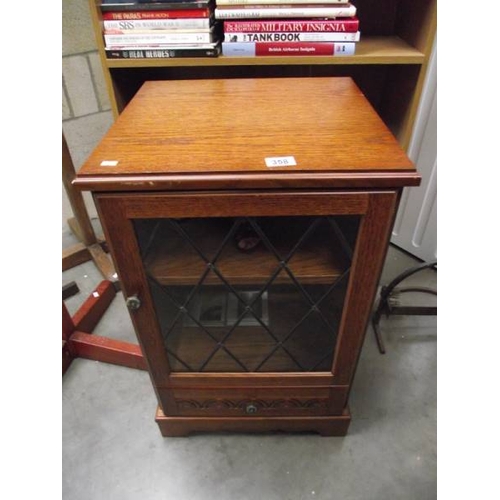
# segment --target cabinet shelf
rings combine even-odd
[[[229,352],[238,359],[249,372],[255,372],[256,367],[272,352],[273,353],[257,372],[297,372],[298,366],[287,352],[299,355],[300,363],[308,371],[328,371],[332,363],[333,353],[333,348],[336,338],[334,329],[328,329],[321,324],[310,325],[311,331],[305,343],[301,335],[294,335],[285,345],[286,350],[280,348],[276,349],[276,342],[262,328],[252,327],[239,327],[237,332],[227,344]],[[187,366],[197,367],[203,361],[214,347],[215,343],[206,335],[202,336],[198,330],[193,328],[184,328],[181,333],[172,335],[169,344],[170,350],[176,352],[186,364],[182,364],[173,356],[169,355],[169,362],[174,372],[183,372],[188,371]],[[226,350],[219,350],[207,365],[203,372],[221,373],[245,371]],[[331,353],[326,356],[318,355],[318,344],[322,348],[319,352]],[[216,329],[211,329],[212,334],[217,334]]]
[[[362,38],[357,44],[355,56],[340,57],[322,56],[301,56],[297,57],[283,56],[248,57],[228,57],[222,56],[215,58],[128,59],[107,59],[106,63],[109,68],[155,67],[176,66],[237,66],[294,65],[316,65],[351,64],[422,64],[425,58],[424,54],[396,36],[369,36]]]
[[[207,264],[185,239],[164,225],[160,230],[145,260],[146,271],[161,285],[172,286],[196,285],[206,268]],[[349,261],[343,254],[338,242],[325,222],[308,238],[299,246],[288,262],[289,268],[297,280],[303,285],[318,284],[331,284],[349,267]],[[279,261],[262,241],[252,252],[244,252],[238,249],[234,241],[229,239],[216,262],[217,269],[231,285],[262,285],[267,282],[280,265]],[[203,222],[189,220],[183,224],[186,231],[199,246],[203,254],[209,258],[215,255],[230,227],[230,219],[213,220]],[[264,230],[281,257],[285,257],[299,240],[305,228],[304,220],[293,225],[288,221],[266,221],[267,226]],[[292,284],[292,280],[286,270],[282,269],[273,282],[275,284]],[[203,282],[206,285],[222,285],[222,281],[214,271],[210,271]]]

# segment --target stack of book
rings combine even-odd
[[[223,21],[223,30],[222,55],[227,56],[309,56],[313,55],[346,56],[354,55],[356,44],[360,38],[359,21],[356,15],[356,6],[345,0],[216,0],[215,19]]]
[[[221,51],[221,35],[214,17],[215,0],[101,0],[101,8],[103,24],[103,33],[106,56],[111,59],[121,58],[126,59],[192,57],[217,57]]]

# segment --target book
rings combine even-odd
[[[103,20],[103,27],[105,31],[112,30],[132,31],[153,30],[172,30],[203,29],[208,29],[212,25],[213,19],[209,18],[190,18],[184,19],[150,19],[128,20]]]
[[[239,33],[251,32],[255,33],[260,32],[355,32],[359,30],[359,21],[357,17],[351,18],[334,19],[326,20],[317,19],[277,20],[232,21],[230,20],[223,22],[224,33],[236,32]]]
[[[141,48],[109,49],[104,50],[108,59],[148,59],[171,58],[204,57],[218,57],[221,52],[221,44],[206,44],[208,45],[190,46],[181,46],[162,48],[151,47]]]
[[[194,9],[178,9],[160,10],[156,11],[154,10],[142,11],[138,10],[122,11],[110,11],[102,12],[102,17],[103,21],[110,20],[145,20],[164,19],[209,18],[213,16],[213,8],[198,8]]]
[[[271,18],[300,18],[304,17],[315,18],[328,18],[351,17],[356,16],[356,8],[353,4],[339,5],[329,5],[318,4],[314,5],[261,5],[257,6],[251,5],[231,6],[215,7],[215,18],[223,20],[230,19],[234,19]]]
[[[115,48],[129,46],[153,46],[173,44],[183,44],[210,43],[215,41],[213,31],[201,32],[185,32],[178,30],[177,31],[165,32],[130,34],[108,34],[104,33],[104,39],[106,48]]]
[[[260,32],[254,33],[249,32],[245,33],[237,33],[233,32],[224,34],[224,41],[233,43],[240,42],[356,42],[360,40],[360,31],[354,33],[330,32],[274,32],[264,33]]]
[[[279,43],[251,42],[222,42],[222,55],[227,56],[241,56],[239,57],[254,56],[354,56],[356,43],[352,42],[345,43],[339,42],[319,42],[315,43],[303,42]]]
[[[176,10],[201,9],[215,6],[214,5],[214,0],[168,0],[168,2],[152,2],[142,3],[137,0],[133,1],[129,0],[101,0],[100,8],[101,12],[124,11],[165,10]]]
[[[133,39],[141,36],[142,35],[153,35],[157,37],[164,35],[176,35],[189,34],[208,33],[213,32],[214,26],[206,28],[184,29],[151,30],[126,30],[114,29],[104,30],[103,33],[105,35],[121,35],[127,37],[127,39]]]

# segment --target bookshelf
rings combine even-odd
[[[102,34],[102,18],[99,6],[100,0],[90,0],[91,16],[113,113],[116,118],[138,90],[144,81],[155,80],[218,78],[349,76],[356,82],[405,150],[409,145],[422,88],[436,30],[437,5],[435,0],[353,0],[360,20],[361,39],[356,48],[356,55],[348,57],[301,56],[297,57],[233,57],[124,60],[106,59]]]

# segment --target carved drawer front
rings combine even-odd
[[[251,417],[268,416],[307,416],[340,415],[345,407],[347,392],[345,388],[323,387],[277,388],[250,388],[215,389],[175,389],[171,391],[163,389],[171,397],[167,398],[175,405],[174,411],[176,415],[187,416],[247,416]]]

